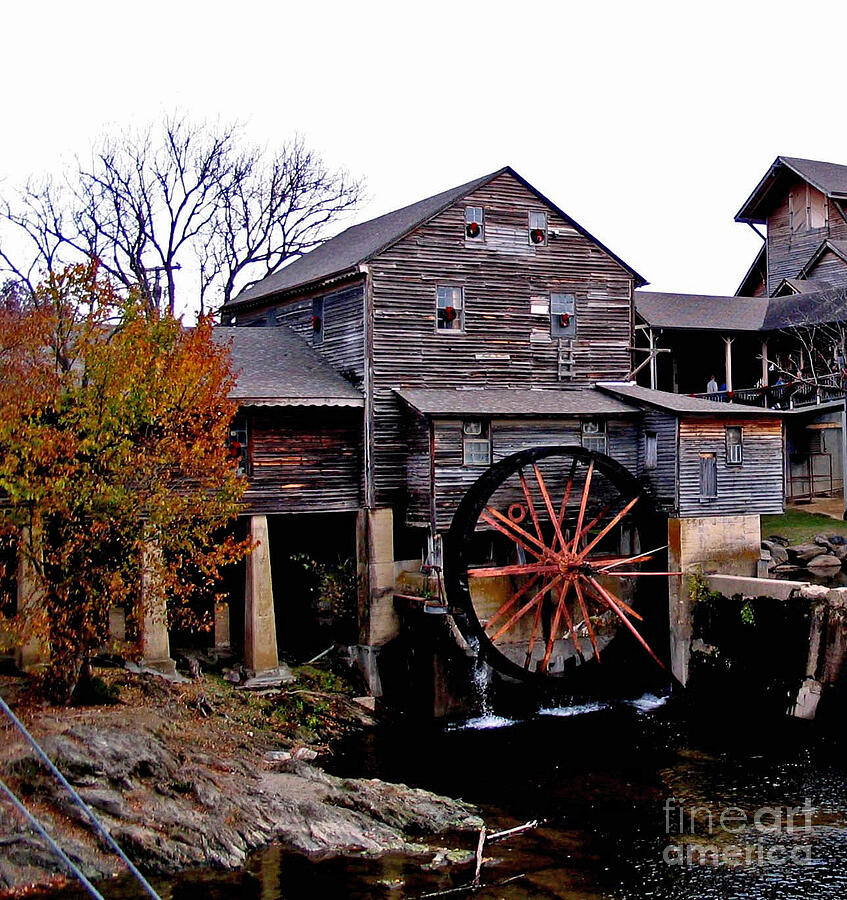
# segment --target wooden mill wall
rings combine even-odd
[[[470,386],[503,388],[566,387],[559,379],[559,342],[550,338],[550,314],[532,314],[532,299],[549,297],[551,293],[572,293],[576,298],[576,336],[573,347],[573,383],[623,378],[630,369],[632,334],[632,277],[620,264],[545,205],[507,172],[468,196],[378,255],[370,264],[373,298],[374,489],[378,505],[394,503],[406,485],[408,439],[403,427],[404,414],[393,390],[405,387],[453,388]],[[436,330],[436,285],[463,286],[465,294],[465,333]],[[465,240],[464,211],[467,206],[482,206],[485,211],[485,242]],[[550,232],[547,247],[528,243],[528,212],[547,211]],[[458,491],[466,481],[456,473]]]
[[[823,281],[827,281],[835,285],[842,285],[847,284],[847,264],[842,258],[832,251],[828,249],[818,260],[808,274],[808,278]]]
[[[759,418],[723,420],[718,418],[689,416],[681,419],[679,429],[679,515],[684,518],[691,517],[725,515],[780,514],[783,510],[783,449],[781,420]],[[702,452],[715,453],[717,465],[717,498],[700,500],[700,456]],[[726,456],[725,428],[727,424],[743,428],[743,464],[739,466],[727,465]]]
[[[361,505],[362,441],[362,410],[333,407],[286,409],[267,407],[247,410],[249,454],[251,461],[251,474],[245,500],[250,513],[267,513],[336,512],[357,510]]]
[[[828,227],[799,231],[792,234],[790,226],[790,191],[805,183],[798,179],[790,181],[786,178],[784,195],[779,203],[770,214],[767,221],[767,253],[768,265],[767,294],[771,295],[783,278],[795,278],[820,244],[827,236],[839,239],[847,238],[847,227],[831,203],[829,204]]]
[[[434,471],[436,522],[439,532],[448,529],[459,503],[473,483],[487,470],[486,466],[463,466],[463,444],[462,419],[434,419]],[[490,425],[493,464],[520,450],[546,446],[581,446],[581,421],[576,419],[537,419],[519,420],[494,418]],[[611,420],[607,422],[609,454],[634,473],[638,451],[638,423],[633,420]],[[421,473],[412,484],[423,483],[424,474],[429,477],[429,437],[422,432],[413,442],[409,460],[409,472]],[[412,490],[406,521],[410,525],[429,524],[429,496],[422,491]]]
[[[648,486],[658,507],[663,510],[670,512],[675,510],[677,503],[677,489],[678,428],[676,415],[653,408],[645,411],[638,443],[638,452],[637,473]],[[654,432],[657,437],[657,448],[656,467],[652,469],[645,469],[646,432]]]

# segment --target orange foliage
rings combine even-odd
[[[12,624],[20,638],[36,635],[49,654],[48,685],[54,698],[67,699],[85,659],[108,639],[109,607],[121,603],[141,617],[140,585],[145,572],[145,605],[166,595],[171,618],[191,619],[189,601],[200,593],[213,598],[221,566],[242,557],[250,548],[223,532],[237,512],[247,483],[235,471],[226,444],[235,406],[228,398],[233,382],[227,349],[214,344],[208,317],[189,330],[171,316],[150,311],[136,296],[121,296],[92,264],[71,267],[50,277],[22,307],[0,308],[0,530],[17,538],[20,550],[35,573],[39,598]]]

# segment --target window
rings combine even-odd
[[[236,419],[230,427],[228,444],[230,455],[234,462],[238,474],[250,474],[248,436],[246,420]]]
[[[529,212],[529,240],[531,244],[538,245],[546,245],[547,241],[547,216],[546,212]]]
[[[477,242],[484,241],[484,212],[482,207],[467,207],[465,210],[465,235],[467,240]]]
[[[824,194],[807,184],[802,184],[792,189],[789,194],[789,213],[790,231],[794,233],[827,227],[827,200]]]
[[[480,420],[470,420],[462,422],[463,442],[463,466],[488,466],[491,462],[491,452],[490,431],[488,423]]]
[[[551,336],[555,338],[575,338],[576,330],[575,299],[571,294],[552,294],[550,301]]]
[[[463,288],[459,287],[437,286],[437,330],[452,331],[464,331],[464,305]]]
[[[582,425],[582,446],[590,451],[605,454],[607,451],[607,444],[606,425],[605,421],[599,420],[585,420]]]
[[[311,317],[312,339],[314,344],[322,344],[324,327],[324,297],[319,297],[312,300],[312,312]]]
[[[647,431],[645,434],[645,459],[644,466],[646,470],[652,470],[657,468],[657,453],[658,449],[657,432]]]
[[[717,476],[716,453],[700,453],[700,500],[713,499],[717,497]]]
[[[726,464],[738,466],[742,465],[743,460],[742,437],[742,428],[733,426],[725,428],[726,442]]]

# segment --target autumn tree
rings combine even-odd
[[[321,242],[361,197],[361,184],[342,170],[331,169],[297,137],[270,152],[246,142],[238,126],[195,123],[183,117],[170,117],[155,127],[109,135],[93,147],[90,160],[79,161],[59,179],[35,178],[0,202],[0,267],[32,291],[41,272],[56,272],[69,263],[96,259],[123,287],[136,289],[150,308],[175,309],[178,274],[181,269],[196,273],[201,310],[215,307]]]
[[[221,567],[243,556],[248,547],[222,534],[237,512],[246,483],[236,472],[226,444],[234,408],[228,397],[233,384],[227,348],[214,344],[208,317],[189,330],[169,314],[151,310],[136,292],[118,292],[95,262],[53,273],[26,298],[0,307],[0,534],[12,536],[33,574],[37,600],[8,624],[19,638],[37,636],[47,651],[46,689],[55,700],[67,701],[89,657],[108,639],[109,609],[124,604],[139,627],[145,609],[167,599],[171,617],[184,612],[195,595],[217,584]]]

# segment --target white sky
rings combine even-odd
[[[8,184],[62,166],[107,128],[142,124],[178,109],[198,118],[239,119],[252,139],[272,146],[297,132],[330,163],[366,179],[369,199],[352,221],[362,221],[509,164],[648,279],[653,289],[732,294],[759,247],[756,236],[732,217],[778,153],[847,163],[847,120],[841,108],[842,55],[838,42],[847,27],[847,4],[771,2],[557,2],[344,2],[199,2],[147,0],[144,4],[42,0],[5,7],[0,72],[3,133],[0,143],[0,178]]]

